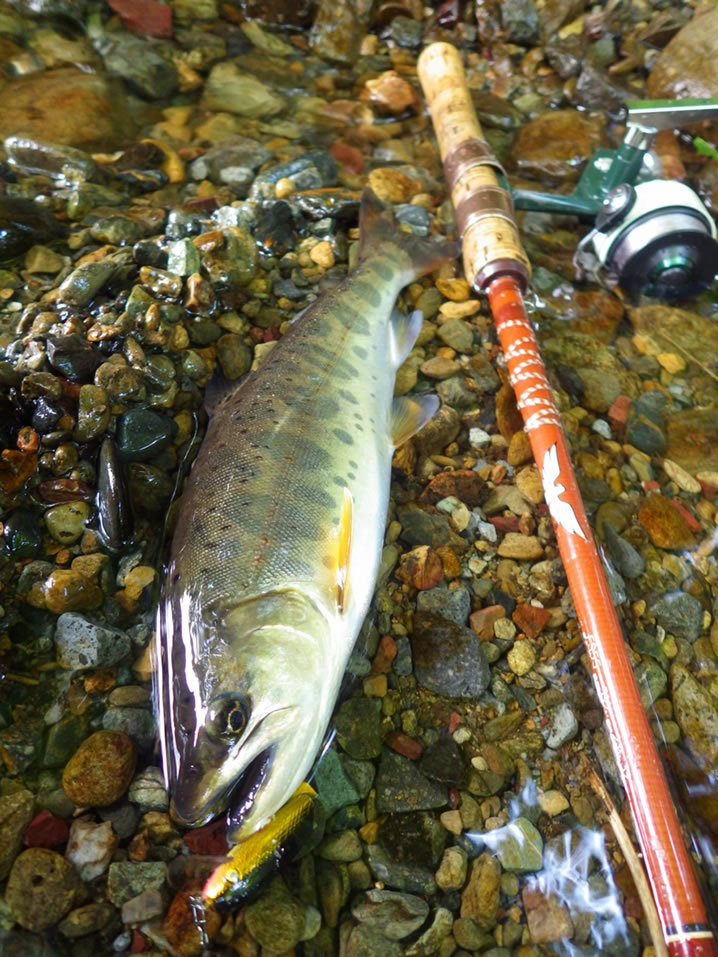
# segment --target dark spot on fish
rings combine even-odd
[[[208,513],[213,514],[217,512],[218,510],[218,506],[212,506],[207,509]]]
[[[333,479],[333,483],[342,488],[346,485],[346,482],[344,478],[340,476],[335,476]]]
[[[232,524],[225,524],[221,526],[220,525],[220,530],[225,531],[226,531],[232,528]]]
[[[361,421],[363,421],[363,417],[361,413],[357,412],[355,412],[353,416],[356,420]]]
[[[332,431],[336,438],[345,444],[350,445],[354,444],[354,441],[351,435],[350,435],[345,431],[339,428],[332,429]]]
[[[361,424],[356,424],[355,429],[356,427],[357,431],[363,432],[363,426],[359,425]]]
[[[373,264],[374,271],[379,278],[388,282],[393,278],[393,270],[386,263],[376,260]]]
[[[172,577],[171,581],[173,585],[175,585],[179,582],[180,578],[180,574],[179,573],[175,573]]]
[[[338,393],[340,397],[344,399],[348,402],[353,405],[358,405],[358,400],[352,393],[347,390],[341,389]]]
[[[301,497],[310,504],[326,508],[334,508],[336,504],[335,500],[325,491],[319,488],[308,486],[301,487]]]
[[[357,280],[353,288],[353,292],[371,306],[378,308],[382,302],[382,295],[369,281]]]
[[[209,541],[205,542],[204,542],[202,547],[206,549],[214,549],[219,547],[219,543]]]
[[[349,464],[352,468],[357,469],[358,467],[358,463],[353,460],[349,460]]]
[[[356,477],[356,475],[352,472],[347,473],[347,475],[348,478],[354,480]]]
[[[352,349],[353,353],[360,359],[366,359],[367,355],[368,355],[367,350],[359,346],[354,346]]]

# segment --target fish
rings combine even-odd
[[[358,265],[342,282],[311,304],[249,375],[217,400],[182,496],[157,615],[156,638],[156,707],[163,766],[174,820],[185,826],[199,826],[226,812],[230,838],[240,842],[266,825],[303,782],[323,741],[350,653],[370,605],[378,572],[388,506],[393,451],[429,420],[440,404],[435,395],[393,397],[396,373],[417,339],[423,320],[418,310],[404,316],[393,308],[401,288],[459,254],[456,244],[405,234],[369,189],[361,197]]]

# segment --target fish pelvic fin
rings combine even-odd
[[[359,250],[360,261],[374,255],[382,255],[378,247],[390,245],[393,250],[385,252],[395,263],[398,257],[405,284],[434,270],[443,263],[459,257],[459,246],[457,242],[420,237],[400,229],[389,208],[383,205],[371,189],[366,187],[362,195],[359,222],[360,229]]]
[[[390,430],[392,444],[396,447],[401,445],[424,426],[432,417],[439,408],[440,402],[436,395],[430,394],[415,399],[403,396],[394,398],[391,417]]]

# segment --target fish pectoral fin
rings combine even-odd
[[[398,447],[423,427],[432,417],[439,408],[440,402],[436,395],[431,394],[414,399],[403,396],[394,398],[393,403],[390,426],[391,440],[394,447]]]
[[[330,576],[330,586],[335,592],[336,608],[342,614],[347,607],[349,584],[350,556],[351,552],[353,517],[353,496],[346,486],[343,493],[339,524],[334,530],[327,563]]]
[[[393,366],[398,369],[406,359],[417,340],[422,327],[423,315],[419,309],[405,315],[396,309],[392,316],[390,331],[392,351]]]

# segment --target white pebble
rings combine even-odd
[[[469,430],[469,443],[472,448],[483,448],[491,443],[491,435],[483,429],[476,427],[474,427]]]

